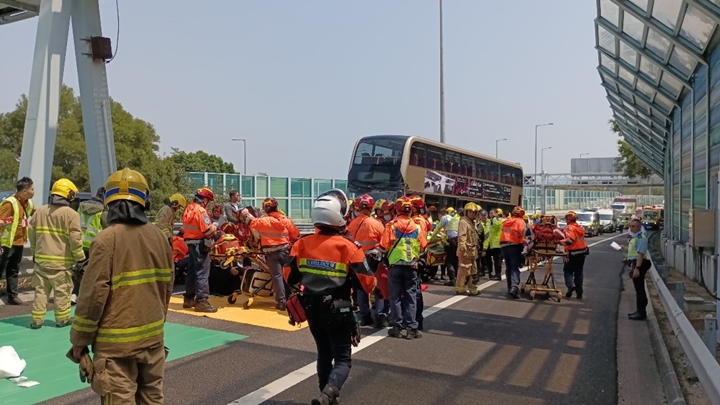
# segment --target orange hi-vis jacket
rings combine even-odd
[[[523,219],[519,217],[510,217],[503,222],[502,227],[502,233],[500,239],[500,244],[502,245],[525,244],[526,242],[524,237],[526,225]]]
[[[295,242],[299,237],[299,231],[290,219],[278,212],[272,212],[267,215],[259,218],[253,219],[249,226],[255,235],[259,237],[262,248],[268,248],[284,246]]]
[[[193,202],[188,205],[183,214],[182,222],[183,236],[186,244],[197,244],[204,240],[204,239],[211,238],[216,231],[216,227],[212,222],[206,210],[200,203]]]
[[[587,250],[587,246],[585,242],[585,231],[582,226],[581,226],[575,222],[569,222],[564,230],[567,240],[569,244],[566,248],[566,251],[570,252],[571,255],[573,251],[583,252]]]
[[[418,214],[412,217],[412,218],[415,222],[426,230],[426,232],[431,232],[433,231],[433,227],[431,222],[424,216],[420,214]]]
[[[172,240],[173,258],[174,262],[177,262],[185,258],[189,254],[189,249],[185,243],[183,237],[173,236]]]
[[[352,285],[351,278],[356,277],[364,291],[369,294],[375,290],[376,280],[374,275],[367,265],[364,252],[359,246],[348,237],[340,235],[326,235],[322,233],[305,236],[298,240],[293,246],[290,253],[292,259],[289,271],[284,272],[286,280],[291,285],[299,283],[304,286],[303,295],[329,295],[338,296],[348,294]],[[343,287],[346,291],[342,292]]]
[[[412,265],[419,259],[419,255],[427,246],[427,234],[424,228],[407,216],[403,215],[397,217],[386,225],[380,244],[383,249],[387,251],[389,261],[391,265],[398,263],[401,265]],[[396,244],[399,238],[404,239]]]
[[[376,219],[365,214],[361,213],[347,228],[348,233],[356,242],[360,244],[362,250],[365,251],[371,250],[379,245],[385,227]]]

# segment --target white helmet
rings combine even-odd
[[[347,197],[343,191],[338,189],[331,189],[317,197],[312,207],[311,216],[314,225],[344,226],[346,223],[345,217],[348,207]]]

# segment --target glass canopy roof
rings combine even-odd
[[[597,0],[598,17],[595,21],[597,49],[599,53],[599,73],[616,120],[620,126],[622,135],[645,164],[657,173],[662,174],[673,108],[680,106],[678,100],[685,88],[690,88],[691,77],[698,64],[708,65],[707,47],[720,21],[720,0]]]
[[[0,0],[0,25],[8,24],[14,22],[20,21],[37,16],[39,12],[39,8],[40,0]]]

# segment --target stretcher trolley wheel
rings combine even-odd
[[[530,293],[530,300],[534,300],[535,299],[536,291],[534,290],[530,290],[529,295]]]
[[[252,305],[254,300],[254,298],[250,297],[243,305],[244,310],[245,309],[249,309]]]
[[[563,293],[561,291],[557,291],[558,302],[561,302]]]
[[[236,303],[238,294],[237,293],[233,293],[227,297],[227,302],[230,304],[234,304]]]

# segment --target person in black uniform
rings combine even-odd
[[[318,350],[317,363],[320,396],[312,400],[313,405],[337,405],[339,393],[350,372],[351,364],[351,346],[357,346],[361,340],[358,320],[353,310],[354,305],[351,299],[351,289],[359,287],[369,294],[375,289],[376,280],[367,264],[363,250],[345,232],[345,217],[348,207],[347,198],[341,190],[333,189],[319,196],[314,203],[310,216],[319,232],[301,238],[294,244],[290,253],[289,268],[286,281],[298,291],[301,284],[304,288],[300,299],[306,314],[307,320]]]

